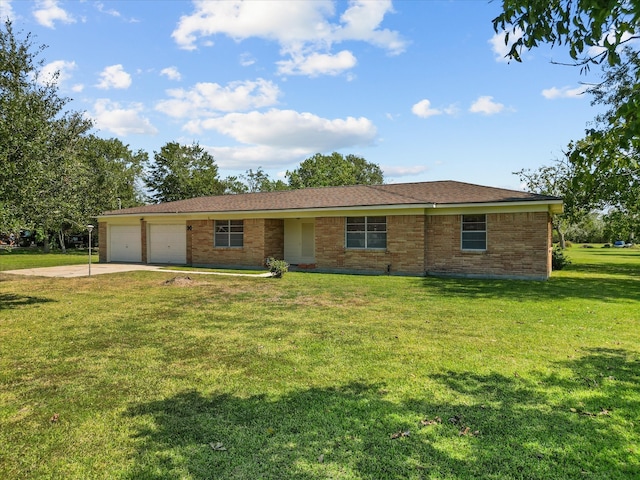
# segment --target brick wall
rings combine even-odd
[[[141,257],[142,263],[148,263],[147,240],[147,222],[143,220],[140,222],[141,234]]]
[[[239,248],[214,247],[214,220],[196,220],[186,222],[192,227],[187,236],[187,262],[194,265],[235,266],[258,267],[263,266],[265,258],[271,256],[282,259],[283,254],[284,224],[283,220],[273,219],[244,219],[244,230],[243,247]]]
[[[483,252],[466,252],[461,250],[461,215],[427,216],[426,267],[427,273],[442,274],[492,276],[505,276],[517,278],[547,278],[550,273],[551,229],[550,216],[545,212],[530,212],[526,213],[509,213],[487,214],[487,250]]]
[[[276,259],[283,259],[284,255],[284,220],[280,219],[267,219],[263,222],[265,223],[264,240],[264,251],[263,258],[272,257]]]
[[[368,272],[369,273],[386,273],[389,265],[390,273],[411,274],[424,274],[424,248],[425,216],[407,215],[409,216],[387,216],[387,250],[345,249],[345,217],[317,217],[315,226],[316,264],[318,269]]]
[[[99,263],[107,263],[107,245],[108,241],[107,232],[107,226],[106,222],[99,222],[98,227],[98,232],[100,240],[98,249],[99,257]]]

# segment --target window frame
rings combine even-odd
[[[487,252],[487,234],[488,230],[487,225],[487,214],[461,214],[461,224],[460,228],[461,234],[461,250],[471,252]],[[482,246],[469,246],[469,244],[479,243],[482,242]],[[482,234],[482,238],[480,239],[478,234]],[[482,216],[482,221],[477,219]],[[468,238],[474,236],[478,238]],[[476,228],[482,226],[484,228]]]
[[[213,244],[214,248],[244,248],[244,220],[229,220],[214,220],[213,233]],[[226,238],[226,244],[219,244],[217,240],[219,239]],[[226,231],[219,231],[218,228],[226,228]],[[239,245],[233,243],[237,243],[238,237],[240,240]]]
[[[352,217],[345,217],[345,248],[349,250],[370,250],[383,251],[387,249],[388,224],[386,216],[354,216]],[[353,243],[355,234],[359,234],[363,235],[362,239],[365,245],[354,246],[349,243]],[[376,236],[381,238],[381,234],[384,234],[384,246],[371,246],[369,245],[377,243],[374,239]],[[350,226],[352,227],[358,225],[363,225],[362,229],[354,230],[350,230]],[[349,221],[362,218],[362,222]],[[384,225],[384,230],[379,229],[380,225]],[[382,219],[385,221],[380,221]]]

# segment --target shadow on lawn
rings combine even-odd
[[[54,301],[46,298],[22,295],[8,294],[0,294],[0,310],[4,310],[37,304],[44,303],[48,303]]]
[[[552,278],[545,282],[540,282],[524,280],[507,280],[495,279],[487,280],[426,277],[421,279],[423,286],[438,295],[458,295],[479,298],[490,298],[533,299],[542,301],[580,298],[607,301],[617,301],[624,299],[635,302],[640,298],[640,279],[606,278],[587,278],[567,275],[562,277]]]
[[[380,385],[354,383],[336,388],[314,388],[293,392],[276,399],[260,395],[243,398],[227,394],[206,397],[195,391],[183,392],[167,399],[133,406],[126,414],[137,418],[139,450],[128,478],[267,478],[278,479],[347,478],[394,479],[417,478],[629,478],[640,472],[638,460],[638,427],[632,426],[640,409],[640,363],[624,350],[591,350],[582,357],[557,364],[558,375],[533,374],[511,377],[495,374],[484,375],[467,372],[450,372],[430,378],[456,400],[442,403],[430,398],[413,398],[400,403],[387,399],[388,395]],[[421,425],[421,420],[443,419],[431,425]],[[391,439],[391,434],[410,431],[409,435]]]

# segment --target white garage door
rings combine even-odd
[[[150,225],[149,230],[149,250],[149,263],[174,264],[186,264],[186,225]]]
[[[131,226],[123,226],[113,225],[109,227],[109,261],[114,262],[131,262],[138,263],[142,261],[141,234],[141,230],[139,225]]]

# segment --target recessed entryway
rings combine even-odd
[[[314,219],[285,219],[284,224],[284,259],[289,263],[294,265],[301,264],[311,264],[315,263],[315,223]]]

